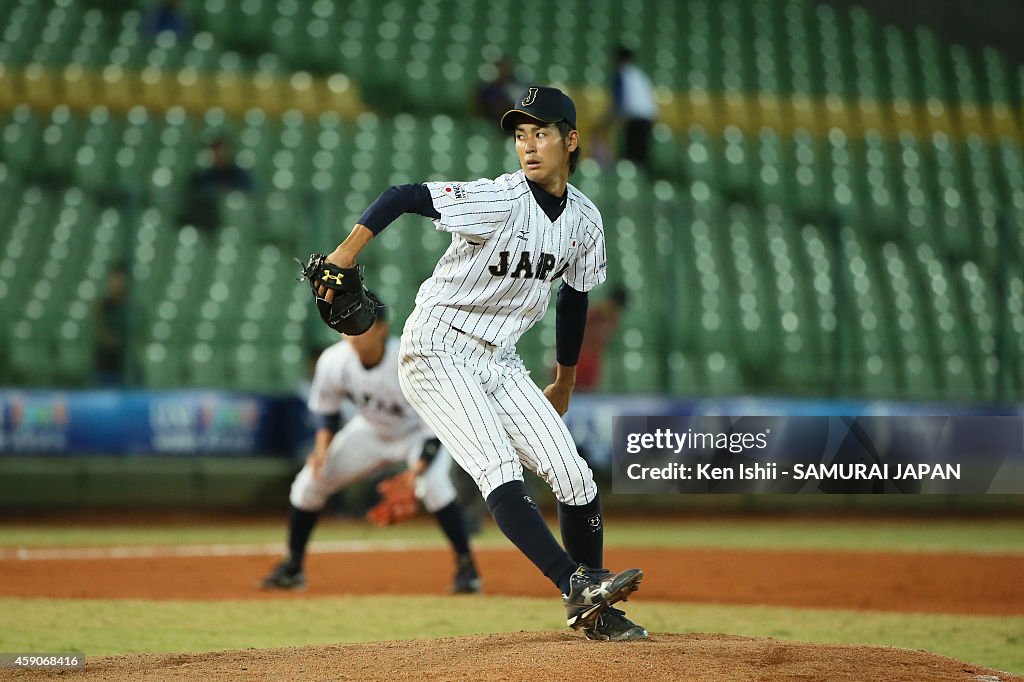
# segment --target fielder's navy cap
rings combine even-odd
[[[529,87],[517,103],[516,107],[505,113],[501,118],[500,125],[503,130],[510,131],[514,130],[517,118],[515,114],[522,114],[545,123],[554,123],[565,120],[574,130],[576,126],[576,110],[573,102],[566,94],[555,88],[539,86]]]

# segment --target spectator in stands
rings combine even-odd
[[[113,264],[108,271],[103,293],[94,303],[92,316],[94,343],[94,376],[96,385],[106,388],[116,388],[125,386],[128,364],[131,314],[130,310],[128,268],[124,263],[119,262]]]
[[[235,162],[229,140],[223,135],[216,135],[209,141],[208,148],[210,162],[207,167],[197,172],[193,178],[193,185],[203,191],[226,191],[238,190],[249,193],[253,185],[251,176],[248,171],[242,168]]]
[[[162,0],[159,4],[151,8],[146,14],[142,23],[145,34],[152,38],[166,31],[176,34],[179,40],[188,38],[191,33],[190,25],[186,16],[180,7],[180,0]]]
[[[492,64],[485,67],[493,71],[493,76],[481,83],[478,87],[475,94],[475,114],[489,121],[499,120],[504,113],[515,107],[515,100],[526,88],[516,80],[513,67],[509,62],[503,59],[499,59]]]
[[[618,329],[621,315],[626,308],[628,300],[626,288],[619,285],[612,289],[608,296],[591,306],[587,314],[587,321],[576,371],[576,379],[575,390],[580,391],[591,391],[597,388],[602,378],[603,358],[607,346]]]
[[[613,123],[622,124],[621,158],[628,159],[645,168],[649,168],[653,124],[658,114],[653,85],[649,77],[633,63],[634,51],[621,45],[616,50],[613,57],[614,69],[611,85],[611,108],[599,126],[600,137],[606,137],[607,131]]]
[[[224,135],[216,135],[209,142],[206,155],[208,162],[193,174],[190,187],[191,195],[182,222],[192,224],[199,229],[215,230],[220,225],[219,204],[222,196],[232,191],[250,192],[253,188],[253,181],[250,172],[238,165],[234,159],[229,140]]]

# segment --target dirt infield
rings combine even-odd
[[[643,599],[697,603],[754,604],[781,606],[984,615],[1024,615],[1024,594],[1019,581],[1024,572],[1024,555],[998,556],[922,553],[834,552],[688,549],[653,550],[608,550],[606,559],[611,567],[640,566],[646,570]],[[236,556],[10,560],[0,561],[0,596],[178,599],[268,599],[297,596],[258,592],[253,585],[273,565],[273,556]],[[436,594],[445,592],[452,569],[451,555],[441,549],[313,554],[308,558],[309,596],[352,594]],[[552,596],[552,587],[518,552],[484,549],[477,554],[488,594],[515,596]],[[359,581],[344,580],[351,575],[361,576]]]
[[[187,654],[159,654],[90,658],[87,669],[62,674],[90,679],[193,679],[510,680],[564,678],[582,670],[580,660],[587,659],[588,679],[670,680],[956,680],[988,682],[1024,679],[920,651],[884,647],[824,645],[708,634],[654,634],[651,641],[621,644],[591,643],[575,633],[547,631],[417,640]],[[1024,615],[1024,594],[1018,578],[1024,574],[1024,556],[913,553],[671,549],[607,551],[610,567],[641,566],[648,573],[641,592],[644,600],[984,615]],[[271,555],[0,559],[0,596],[175,599],[290,599],[349,594],[435,594],[445,592],[453,563],[447,551],[391,548],[387,551],[320,553],[308,557],[309,590],[299,595],[261,592],[254,585],[276,560]],[[492,549],[478,552],[488,595],[552,596],[552,588],[517,551]],[[39,675],[22,671],[17,677]]]
[[[509,680],[582,678],[632,682],[642,680],[888,680],[892,681],[951,680],[967,682],[1003,682],[1022,678],[920,651],[884,647],[819,645],[719,635],[654,635],[650,641],[617,644],[589,642],[574,634],[557,632],[533,632],[418,640],[188,654],[121,656],[90,659],[86,670],[63,672],[69,678],[120,680],[274,679],[395,680]]]

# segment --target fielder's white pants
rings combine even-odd
[[[308,464],[299,472],[292,484],[289,498],[292,506],[304,511],[317,511],[323,508],[330,495],[377,472],[403,462],[411,466],[419,459],[424,444],[435,436],[424,430],[393,439],[385,438],[363,416],[355,415],[332,439],[318,478],[314,479]],[[432,513],[444,508],[456,499],[456,492],[450,477],[451,455],[442,447],[437,452],[431,464],[424,473],[416,478],[416,495],[428,512]]]
[[[406,322],[401,345],[399,376],[403,394],[429,428],[437,435],[456,461],[476,482],[484,498],[502,484],[523,478],[523,465],[537,474],[551,486],[557,500],[570,505],[583,505],[594,499],[598,491],[589,466],[579,455],[574,442],[564,422],[531,378],[515,348],[495,346],[469,336],[417,309]]]

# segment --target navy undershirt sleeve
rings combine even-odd
[[[331,414],[316,414],[315,416],[318,429],[326,429],[335,433],[340,430],[342,421],[340,413],[333,413]]]
[[[401,215],[407,213],[414,213],[433,219],[440,219],[440,213],[434,208],[429,191],[424,183],[413,183],[393,186],[383,192],[362,214],[358,222],[369,228],[375,235],[379,233]]]
[[[575,366],[578,362],[585,328],[588,305],[588,294],[574,289],[563,282],[558,291],[556,301],[556,358],[558,363],[565,366]]]

